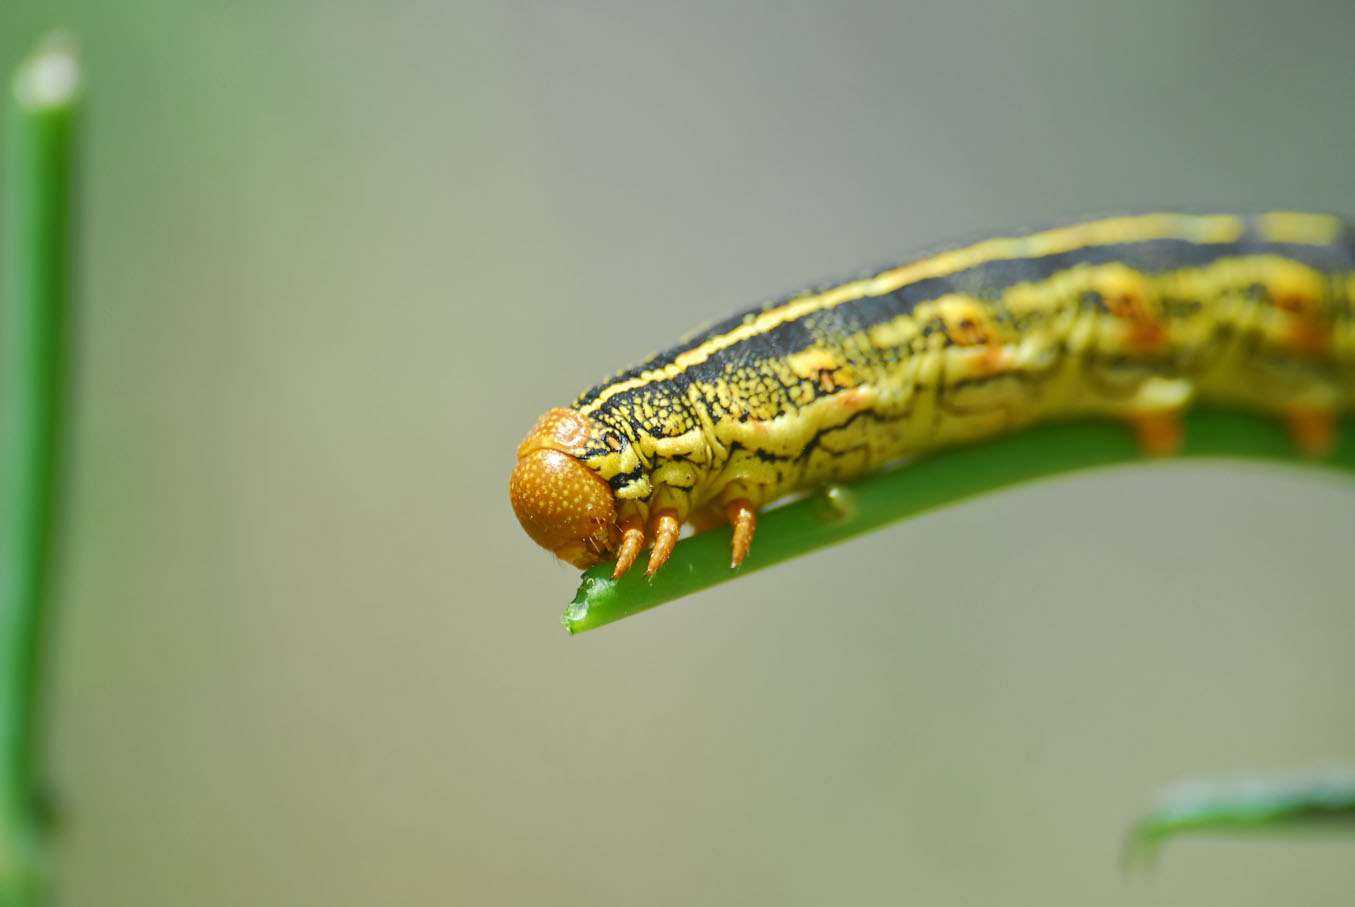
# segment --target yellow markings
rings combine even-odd
[[[1328,245],[1339,236],[1343,227],[1341,219],[1333,216],[1290,212],[1276,212],[1261,215],[1257,218],[1259,231],[1264,239],[1274,242],[1319,245]]]
[[[1024,236],[991,239],[895,268],[870,278],[850,282],[816,294],[805,295],[745,319],[741,325],[675,357],[673,364],[609,386],[580,412],[592,413],[614,395],[678,374],[737,343],[763,333],[783,323],[857,299],[888,294],[919,280],[947,276],[987,262],[1045,256],[1084,248],[1154,240],[1171,239],[1211,243],[1235,242],[1243,233],[1245,220],[1237,215],[1203,215],[1152,214],[1104,219],[1076,224]]]
[[[1287,259],[1271,256],[1264,267],[1259,270],[1258,281],[1265,286],[1278,307],[1290,311],[1307,311],[1324,295],[1325,277],[1310,267]]]
[[[1043,281],[1014,285],[1006,290],[1002,298],[1002,303],[1012,316],[1019,318],[1036,313],[1051,314],[1063,307],[1075,311],[1077,298],[1094,284],[1095,270],[1091,265],[1079,265],[1058,273]]]
[[[868,329],[867,338],[870,345],[877,349],[888,349],[904,346],[920,334],[920,328],[913,314],[905,314],[873,325]]]
[[[755,510],[786,495],[878,469],[899,459],[985,438],[1048,418],[1096,414],[1128,422],[1147,452],[1169,454],[1182,442],[1180,415],[1196,398],[1274,413],[1286,420],[1301,449],[1316,456],[1331,446],[1335,414],[1355,407],[1355,259],[1349,225],[1332,216],[1282,212],[1256,216],[1154,214],[1109,218],[1018,236],[993,238],[816,292],[807,292],[735,318],[731,329],[656,357],[663,364],[587,392],[575,410],[553,410],[523,444],[511,494],[520,518],[538,543],[582,566],[615,554],[628,566],[647,539],[655,543],[649,570],[661,563],[685,520],[700,530],[731,520],[739,527],[733,560],[748,547]],[[540,494],[526,486],[532,468],[541,473]],[[555,476],[569,482],[570,496],[553,493]]]
[[[524,443],[508,490],[516,511],[533,540],[580,567],[617,555],[620,576],[650,540],[655,548],[646,573],[661,565],[687,520],[699,531],[726,521],[736,524],[735,564],[748,548],[756,510],[788,494],[868,472],[910,456],[987,438],[1044,419],[1097,414],[1129,423],[1149,453],[1170,454],[1182,441],[1180,414],[1197,399],[1255,409],[1284,418],[1301,450],[1318,457],[1333,443],[1336,415],[1355,407],[1355,251],[1351,227],[1337,217],[1281,211],[1261,216],[1162,214],[1109,218],[975,243],[822,290],[800,294],[733,319],[723,335],[698,334],[630,375],[586,392],[574,409],[552,409]]]
[[[853,387],[860,383],[860,377],[856,370],[844,362],[838,353],[821,346],[816,346],[786,356],[785,361],[791,372],[803,381],[811,381],[817,384],[825,394],[831,394],[839,390]],[[812,388],[802,387],[795,392],[806,400],[813,399]]]
[[[832,351],[820,346],[814,346],[798,353],[792,354],[786,357],[786,361],[793,373],[803,379],[817,379],[819,373],[825,371],[832,371],[838,368],[840,361],[836,354]]]
[[[1143,315],[1145,297],[1148,293],[1150,280],[1146,275],[1122,263],[1115,262],[1100,266],[1094,269],[1093,287],[1101,294],[1108,309],[1121,317],[1130,317],[1135,314]]]
[[[987,308],[976,298],[960,294],[949,294],[936,300],[933,304],[934,311],[941,320],[952,343],[961,346],[974,346],[989,343],[995,339]]]

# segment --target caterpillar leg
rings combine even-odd
[[[1335,445],[1337,418],[1335,411],[1319,407],[1296,407],[1285,412],[1282,417],[1297,449],[1304,456],[1318,458],[1329,454]]]
[[[731,569],[739,567],[750,548],[756,524],[756,511],[747,499],[735,499],[726,506],[726,512],[730,523],[734,528]]]
[[[654,518],[654,544],[645,572],[645,576],[651,576],[667,561],[678,539],[681,525],[675,512],[671,510],[659,511]]]
[[[637,516],[633,516],[622,523],[620,527],[622,537],[612,578],[617,579],[631,568],[643,547],[645,540],[645,534],[642,520]]]
[[[1124,414],[1136,436],[1142,451],[1148,456],[1168,456],[1180,449],[1184,435],[1182,414],[1194,398],[1195,388],[1191,381],[1178,378],[1172,379],[1153,377],[1145,380],[1138,389],[1134,400],[1124,409]]]
[[[1140,446],[1144,453],[1151,456],[1166,456],[1175,453],[1182,444],[1184,432],[1180,412],[1173,410],[1133,414],[1128,417],[1128,421],[1138,440]]]

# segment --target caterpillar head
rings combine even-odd
[[[540,418],[519,447],[517,463],[510,479],[510,501],[522,527],[535,542],[581,570],[615,557],[622,539],[616,512],[618,496],[631,497],[647,492],[648,484],[634,450],[625,437],[573,409],[554,408]]]

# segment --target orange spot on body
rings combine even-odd
[[[1005,347],[994,340],[987,344],[982,353],[975,362],[976,368],[983,373],[992,374],[1005,370],[1009,366],[1010,358]]]
[[[863,408],[869,404],[869,399],[867,394],[858,390],[849,390],[841,393],[836,396],[833,401],[839,408],[850,412],[858,410]]]
[[[1275,298],[1275,306],[1292,313],[1303,313],[1307,311],[1311,303],[1311,298],[1297,291],[1292,290],[1278,294]]]
[[[995,339],[991,325],[982,306],[973,299],[957,295],[943,298],[936,303],[947,337],[951,343],[960,346],[977,346],[992,343]]]
[[[1291,318],[1286,341],[1295,352],[1310,356],[1320,356],[1326,353],[1331,345],[1331,337],[1329,331],[1320,323],[1313,318],[1296,315]]]
[[[1142,351],[1151,351],[1162,347],[1167,341],[1166,331],[1162,324],[1156,320],[1144,298],[1136,292],[1126,291],[1119,294],[1106,297],[1106,304],[1113,317],[1127,322],[1125,339],[1128,345]]]
[[[1135,320],[1130,327],[1127,339],[1130,345],[1141,350],[1149,351],[1161,348],[1166,344],[1167,339],[1166,332],[1162,325],[1149,320]]]

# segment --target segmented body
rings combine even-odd
[[[758,509],[791,492],[877,469],[901,457],[992,436],[1038,420],[1094,414],[1123,418],[1138,426],[1148,447],[1171,447],[1171,417],[1201,398],[1269,411],[1291,420],[1305,446],[1317,452],[1330,419],[1355,403],[1355,229],[1338,217],[1318,214],[1276,213],[1252,216],[1153,214],[1110,218],[982,241],[750,309],[706,329],[579,396],[572,408],[598,430],[570,452],[609,484],[618,520],[648,521],[661,510],[702,527],[723,522],[725,505],[741,500]]]

